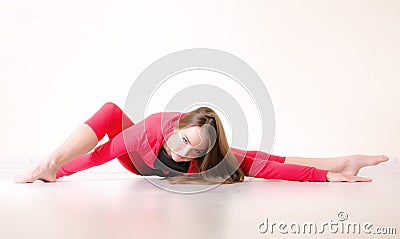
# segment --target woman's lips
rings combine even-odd
[[[182,159],[184,157],[180,156],[182,155],[176,154],[178,158],[178,159]]]

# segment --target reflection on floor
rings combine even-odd
[[[380,227],[395,227],[397,235],[382,236],[386,238],[398,238],[400,233],[400,200],[398,191],[400,187],[400,167],[398,163],[389,162],[378,166],[362,169],[359,175],[374,178],[372,183],[312,183],[280,181],[270,181],[262,179],[246,178],[245,182],[231,185],[223,185],[210,189],[199,186],[179,185],[171,188],[167,182],[158,176],[142,177],[128,173],[96,173],[83,171],[67,177],[60,178],[57,183],[45,183],[39,180],[32,184],[15,184],[12,179],[20,172],[11,170],[12,166],[0,168],[0,211],[2,217],[0,227],[0,239],[15,238],[55,238],[59,239],[84,238],[191,238],[300,238],[315,237],[312,222],[316,225],[318,231],[322,232],[317,238],[377,238],[372,233]],[[346,234],[347,226],[359,224],[361,229],[360,233],[353,234],[353,228]],[[202,192],[194,193],[181,193],[192,190]],[[325,222],[332,222],[321,231]],[[362,229],[367,222],[373,225]],[[341,225],[345,228],[341,234]],[[166,186],[169,190],[161,189]],[[312,233],[307,232],[311,228]],[[366,234],[370,230],[372,234]]]

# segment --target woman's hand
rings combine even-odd
[[[371,182],[372,180],[373,179],[356,176],[355,176],[348,174],[340,173],[328,172],[326,176],[327,181],[332,182]]]

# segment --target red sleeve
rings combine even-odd
[[[241,163],[240,167],[242,168],[246,176],[268,179],[275,179],[297,181],[325,182],[327,182],[326,178],[327,170],[323,170],[312,167],[305,166],[293,164],[285,164],[284,162],[286,157],[277,156],[268,154],[261,151],[246,151],[249,152],[254,152],[258,153],[257,157],[252,157],[251,153],[249,154],[243,154],[238,149],[231,148],[235,156]]]
[[[271,161],[265,164],[264,166],[254,177],[258,178],[271,179],[276,179],[298,181],[324,182],[328,181],[326,179],[327,170],[323,170],[312,167],[305,166],[293,164],[278,163]]]

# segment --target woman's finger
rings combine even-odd
[[[366,182],[370,182],[373,180],[370,178],[363,177],[357,176],[356,175],[357,181]]]
[[[371,178],[367,178],[358,176],[353,176],[349,177],[349,182],[371,182],[372,180]]]

